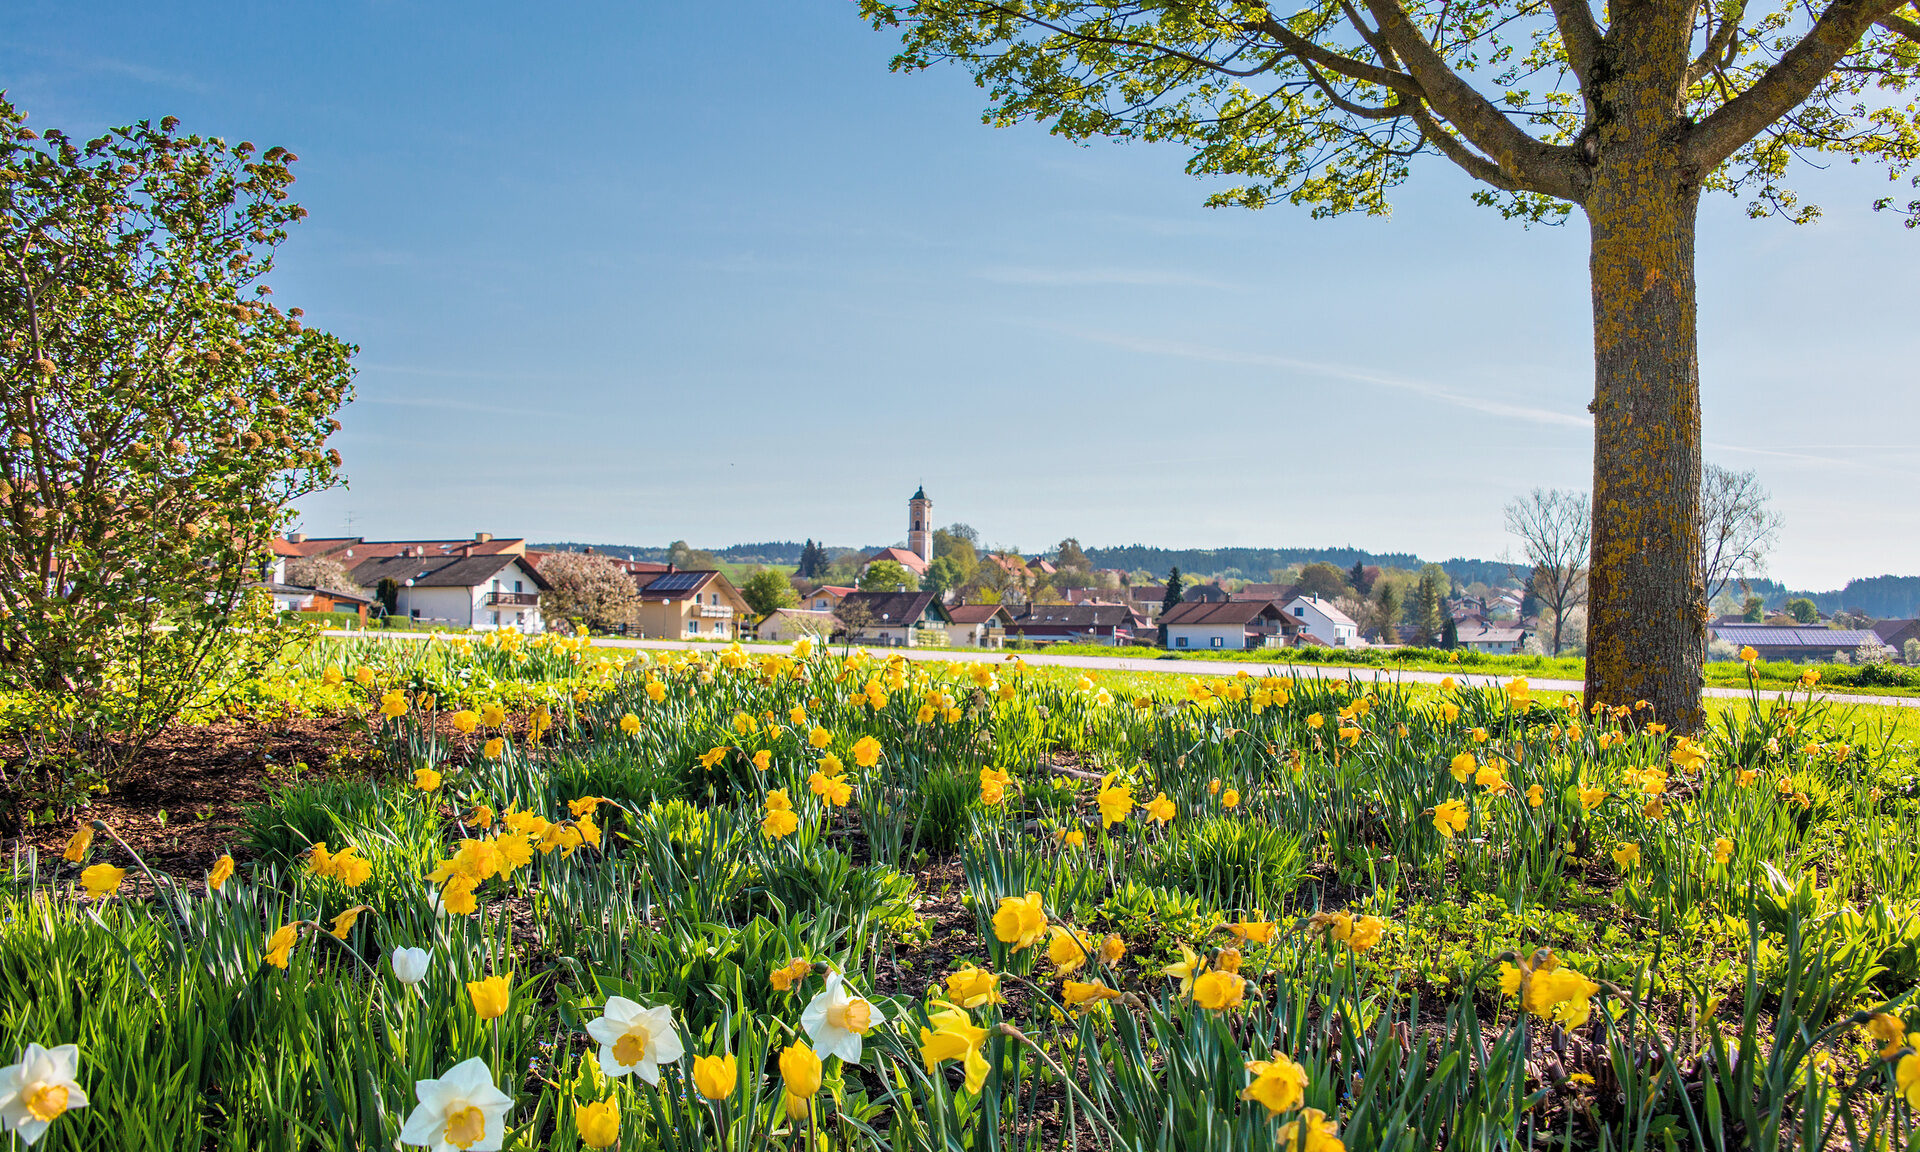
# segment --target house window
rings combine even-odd
[[[1218,636],[1211,637],[1211,646],[1215,648],[1219,648],[1223,646],[1223,638]]]
[[[690,619],[687,623],[687,631],[689,635],[699,633],[699,622],[695,619]]]
[[[1294,615],[1297,617],[1304,617],[1304,608],[1297,606],[1293,610]]]
[[[1183,635],[1176,638],[1176,647],[1184,648],[1188,646],[1189,638]]]
[[[516,624],[523,625],[525,624],[525,612],[516,612]]]
[[[419,618],[420,613],[418,608],[412,608],[410,611],[410,616],[415,619]]]
[[[516,594],[524,592],[524,585],[522,580],[514,580],[514,589],[513,589]]]

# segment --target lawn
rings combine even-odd
[[[1283,663],[1307,666],[1400,669],[1447,674],[1465,672],[1515,677],[1583,681],[1586,663],[1579,657],[1505,656],[1408,647],[1344,649],[1309,646],[1297,648],[1218,651],[1209,649],[1179,650],[1087,644],[1058,644],[1045,647],[1044,652],[1088,656],[1125,656],[1138,659],[1207,660],[1266,666]],[[1832,693],[1920,697],[1920,669],[1897,665],[1800,664],[1778,661],[1743,662],[1731,660],[1708,662],[1702,671],[1708,686],[1745,689],[1751,683],[1765,689],[1782,691],[1800,686],[1802,677],[1812,672],[1823,689]]]
[[[276,749],[208,776],[250,775],[256,795],[226,827],[132,824],[138,796],[104,793],[93,810],[34,829],[15,867],[0,930],[0,1023],[10,1047],[78,1045],[29,1067],[46,1147],[86,1149],[485,1147],[1026,1149],[1572,1147],[1721,1149],[1787,1131],[1862,1145],[1905,1139],[1906,1021],[1920,968],[1920,825],[1910,709],[1717,699],[1711,731],[1684,741],[1627,710],[1586,714],[1556,694],[1333,680],[1081,672],[1005,660],[928,663],[833,652],[640,652],[509,633],[428,641],[328,640],[297,651],[228,695],[219,746]]]

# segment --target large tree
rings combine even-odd
[[[1598,12],[1590,0],[1308,0],[1300,5],[1234,0],[860,0],[866,18],[903,36],[896,69],[958,61],[988,90],[990,123],[1041,120],[1072,140],[1099,136],[1167,141],[1190,149],[1189,172],[1245,179],[1210,202],[1258,207],[1285,200],[1320,215],[1388,211],[1387,192],[1410,174],[1415,154],[1438,153],[1484,184],[1476,199],[1522,221],[1557,221],[1579,208],[1589,224],[1595,367],[1589,697],[1610,702],[1648,700],[1678,728],[1697,726],[1707,607],[1699,573],[1700,424],[1694,265],[1695,220],[1702,191],[1746,194],[1752,214],[1814,215],[1782,182],[1793,156],[1824,152],[1874,160],[1903,176],[1916,154],[1914,111],[1897,96],[1915,77],[1920,18],[1907,0],[1621,0]]]
[[[0,688],[25,706],[18,728],[30,742],[50,732],[110,767],[123,761],[183,707],[264,651],[263,594],[250,595],[290,500],[335,484],[341,458],[326,446],[336,409],[350,394],[352,347],[275,306],[263,281],[287,227],[305,214],[289,200],[292,154],[180,133],[172,118],[109,131],[88,142],[28,129],[24,114],[0,97]]]

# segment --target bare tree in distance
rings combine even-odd
[[[1520,540],[1528,564],[1527,589],[1542,605],[1553,611],[1552,656],[1560,654],[1566,614],[1586,601],[1592,520],[1589,496],[1585,492],[1535,489],[1528,496],[1510,501],[1505,509],[1505,529]]]
[[[1700,506],[1702,551],[1701,556],[1701,580],[1709,606],[1734,578],[1765,575],[1766,558],[1777,536],[1781,521],[1770,505],[1770,496],[1753,471],[1737,472],[1709,462],[1703,465]]]

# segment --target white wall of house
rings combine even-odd
[[[782,643],[789,643],[804,636],[824,637],[829,636],[837,624],[830,613],[815,613],[803,610],[780,610],[772,613],[760,622],[756,630],[759,640]]]
[[[1242,624],[1176,624],[1167,626],[1167,648],[1172,651],[1203,649],[1242,649],[1246,647],[1246,626]]]
[[[409,587],[404,585],[397,590],[394,608],[397,615],[418,620],[439,622],[461,627],[476,626],[475,616],[476,589],[464,587]]]
[[[948,624],[947,631],[950,646],[973,647],[1001,647],[1002,636],[989,635],[993,626],[987,623],[961,624]]]
[[[1313,642],[1324,646],[1351,647],[1359,645],[1357,627],[1353,622],[1344,619],[1344,614],[1336,616],[1330,614],[1331,604],[1306,597],[1297,597],[1285,607],[1285,613],[1302,626]]]

